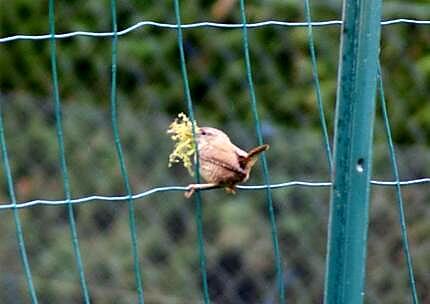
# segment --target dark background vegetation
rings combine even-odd
[[[164,131],[178,112],[186,111],[175,31],[145,26],[118,39],[118,95],[121,136],[133,191],[137,193],[156,186],[185,185],[193,180],[182,167],[166,168],[172,143]],[[267,154],[272,183],[296,180],[327,181],[329,177],[312,80],[306,28],[265,27],[250,30],[250,48],[258,102],[265,140],[273,146]],[[114,147],[109,113],[111,42],[108,38],[76,37],[57,41],[60,93],[63,106],[65,144],[73,197],[125,194]],[[0,96],[5,122],[5,131],[18,201],[64,198],[56,138],[49,56],[49,41],[21,40],[0,44]],[[276,284],[270,230],[263,192],[241,191],[235,196],[216,190],[203,193],[203,216],[210,295],[214,303],[276,303]],[[381,51],[385,87],[402,180],[430,176],[430,27],[425,25],[400,24],[382,27]],[[177,192],[155,194],[135,202],[139,246],[146,303],[200,303],[201,296],[193,202]],[[192,95],[199,124],[223,128],[240,147],[251,148],[256,142],[244,69],[241,30],[199,28],[184,31],[184,42]],[[293,188],[273,191],[289,303],[321,303],[323,294],[329,195],[329,188]],[[127,206],[124,202],[93,202],[75,207],[81,250],[93,303],[134,303],[136,299],[130,243]],[[70,239],[66,207],[37,206],[19,211],[35,285],[41,303],[80,303],[82,299]],[[406,268],[402,251],[394,188],[373,187],[365,298],[367,303],[406,303],[410,301]],[[403,194],[418,288],[422,303],[430,303],[430,213],[428,184],[403,188]],[[30,303],[18,252],[12,211],[0,211],[0,303]],[[0,36],[48,33],[48,1],[0,1]],[[338,59],[339,26],[314,28],[322,93],[332,139]],[[107,1],[56,1],[57,31],[111,31],[109,2]],[[118,28],[122,29],[144,20],[175,23],[172,1],[118,1]],[[268,1],[247,2],[248,21],[272,20],[304,21],[302,1]],[[232,0],[233,8],[222,11],[213,8],[218,1],[181,1],[183,23],[202,21],[240,22],[238,3]],[[383,19],[402,18],[430,19],[430,4],[423,1],[384,1]],[[392,175],[381,116],[378,106],[375,130],[373,179],[391,179]],[[313,20],[341,19],[341,1],[312,1]],[[6,181],[0,172],[0,202],[8,203]],[[249,184],[262,183],[261,171],[258,165]]]

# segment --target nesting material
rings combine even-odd
[[[179,113],[177,118],[171,123],[167,131],[168,134],[171,134],[171,139],[175,142],[174,149],[169,156],[169,161],[168,166],[171,167],[175,163],[183,163],[183,165],[188,171],[190,175],[193,175],[192,164],[193,163],[192,158],[196,150],[196,145],[194,139],[193,140],[192,124],[191,120],[183,113]],[[198,132],[198,127],[199,126],[195,125],[195,131]]]

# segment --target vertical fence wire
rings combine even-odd
[[[6,178],[7,182],[8,191],[10,199],[13,205],[13,212],[14,220],[19,252],[21,257],[21,261],[23,266],[28,289],[32,303],[37,304],[38,300],[34,286],[30,267],[25,246],[25,243],[18,209],[16,208],[16,204],[17,204],[14,186],[8,155],[7,146],[4,132],[3,113],[3,106],[0,100],[0,141],[2,153],[3,164],[4,174]]]
[[[137,295],[139,304],[144,304],[144,299],[142,277],[140,269],[140,264],[138,251],[134,204],[132,197],[132,191],[126,166],[120,138],[120,134],[118,124],[118,115],[117,110],[118,106],[117,101],[117,51],[118,37],[117,32],[118,28],[117,23],[117,17],[116,0],[111,0],[111,6],[112,28],[113,31],[111,56],[112,60],[111,69],[111,117],[115,146],[118,159],[120,165],[120,169],[124,184],[125,189],[128,197],[127,201],[129,220],[129,225],[133,260],[135,281],[137,291]]]
[[[261,130],[261,125],[257,107],[256,93],[255,93],[250,56],[248,37],[247,20],[246,15],[245,0],[240,0],[240,11],[242,24],[242,28],[244,60],[247,79],[249,89],[250,99],[257,139],[259,145],[263,145],[263,138]],[[276,268],[279,303],[285,303],[285,289],[283,269],[282,258],[279,247],[278,233],[277,231],[275,211],[274,212],[272,194],[270,187],[266,187],[265,191],[266,195],[266,201],[271,228],[271,232]],[[262,163],[264,183],[270,186],[270,176],[266,157],[264,152],[260,157]]]
[[[416,286],[414,274],[412,258],[410,253],[406,220],[405,217],[404,207],[400,184],[400,179],[398,166],[392,136],[384,91],[382,73],[380,64],[378,61],[378,78],[379,96],[384,123],[387,141],[390,157],[393,176],[396,183],[395,187],[396,191],[397,204],[399,213],[399,219],[401,231],[402,244],[406,262],[408,272],[408,276],[411,293],[411,297],[414,304],[418,304],[419,302]]]
[[[55,106],[56,130],[58,146],[59,146],[59,153],[60,163],[63,179],[63,184],[65,195],[67,202],[68,216],[73,249],[78,270],[80,283],[85,303],[90,303],[90,299],[80,252],[79,242],[73,208],[71,201],[71,195],[69,178],[66,160],[62,124],[62,119],[61,104],[59,90],[57,68],[57,56],[55,34],[55,4],[54,0],[49,0],[49,20],[50,42],[50,54],[53,91]]]
[[[322,128],[324,147],[327,160],[328,164],[329,172],[331,175],[332,167],[332,156],[327,126],[321,92],[317,62],[316,56],[315,45],[313,36],[312,23],[311,12],[309,0],[305,0],[304,3],[305,18],[306,18],[308,33],[308,38],[309,52],[311,57],[312,69],[312,73],[315,91],[319,113],[320,124]]]
[[[195,168],[196,182],[200,183],[199,167],[200,165],[199,161],[198,148],[196,140],[196,126],[192,99],[189,86],[189,83],[184,50],[183,43],[183,35],[181,25],[181,13],[179,0],[174,0],[174,6],[176,19],[177,33],[177,38],[180,57],[180,64],[183,83],[183,88],[186,99],[188,114],[192,122],[192,130],[194,142],[196,147],[196,164]],[[200,191],[196,191],[194,195],[195,209],[195,216],[197,231],[199,263],[202,281],[203,295],[204,303],[206,304],[210,303],[210,299],[207,279],[205,245],[204,241],[202,217],[202,204]]]

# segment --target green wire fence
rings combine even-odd
[[[177,27],[177,35],[181,66],[181,70],[183,81],[184,94],[186,98],[188,114],[192,122],[192,131],[195,142],[196,128],[193,106],[187,73],[187,69],[185,61],[185,57],[181,25],[181,13],[179,0],[175,0],[174,3],[175,12]],[[204,303],[210,303],[208,285],[207,280],[205,251],[202,220],[202,207],[201,196],[198,191],[194,198],[195,204],[195,215],[197,228],[198,246],[200,269],[202,280]],[[200,184],[199,163],[198,150],[196,153],[197,159],[195,168],[196,182]]]
[[[116,87],[117,77],[117,45],[118,41],[117,32],[117,22],[116,1],[111,1],[112,25],[113,34],[114,34],[112,41],[112,74],[111,97],[111,103],[112,125],[115,145],[120,165],[121,174],[123,178],[125,187],[128,197],[127,203],[128,203],[129,220],[132,252],[134,267],[135,280],[138,297],[138,302],[142,304],[144,303],[143,291],[141,273],[137,245],[137,236],[135,220],[134,203],[131,198],[132,192],[125,163],[120,137],[117,119],[117,91]]]
[[[149,21],[140,22],[124,30],[118,30],[116,0],[111,0],[111,10],[112,32],[105,33],[95,32],[77,32],[58,34],[55,27],[56,19],[54,0],[49,0],[49,35],[18,35],[0,38],[0,45],[19,40],[50,40],[51,73],[55,108],[56,131],[59,150],[59,159],[63,180],[64,200],[38,200],[23,202],[18,202],[16,198],[13,179],[9,161],[3,118],[3,107],[0,114],[0,141],[2,153],[4,173],[6,177],[9,196],[9,202],[0,204],[0,210],[13,209],[18,245],[28,289],[32,303],[38,303],[38,297],[28,260],[19,210],[38,205],[65,206],[67,210],[72,245],[84,304],[91,302],[91,291],[88,285],[81,255],[74,211],[74,205],[83,203],[101,201],[127,201],[131,249],[136,290],[138,303],[144,303],[144,283],[142,277],[145,266],[140,264],[134,202],[135,200],[162,192],[183,192],[187,188],[179,186],[158,187],[136,194],[132,190],[122,146],[118,122],[117,73],[118,38],[144,27],[149,26],[164,29],[176,30],[183,87],[188,115],[193,122],[193,135],[195,131],[195,116],[193,106],[192,93],[190,89],[184,45],[183,30],[211,27],[226,29],[238,29],[242,30],[243,64],[248,86],[250,106],[254,124],[257,144],[264,142],[254,83],[254,71],[251,62],[251,55],[248,36],[248,31],[254,28],[275,26],[284,27],[306,27],[315,93],[328,169],[331,173],[334,166],[320,85],[316,51],[313,35],[313,26],[340,26],[342,21],[312,22],[309,0],[304,1],[305,22],[268,21],[256,23],[247,23],[246,5],[244,0],[239,0],[241,24],[232,24],[207,22],[188,24],[182,24],[181,19],[182,14],[179,0],[174,0],[176,24],[168,24]],[[69,180],[68,168],[64,143],[61,102],[59,86],[61,82],[57,74],[57,58],[56,43],[58,39],[67,39],[75,36],[108,37],[112,40],[111,59],[111,78],[110,107],[112,131],[122,179],[125,195],[121,196],[103,196],[97,195],[78,198],[73,198]],[[415,280],[413,264],[409,246],[407,228],[402,196],[402,186],[430,183],[430,178],[401,181],[391,131],[384,91],[381,68],[378,61],[377,76],[377,86],[389,151],[394,181],[369,181],[373,186],[394,187],[396,192],[403,250],[408,271],[412,303],[420,303]],[[288,260],[288,252],[281,253],[272,193],[274,189],[294,187],[333,187],[332,182],[311,182],[295,181],[276,184],[272,184],[267,160],[264,154],[261,159],[264,184],[256,186],[238,186],[239,190],[264,191],[270,226],[276,275],[277,303],[286,303],[285,277],[283,259]],[[208,281],[205,242],[202,215],[204,206],[201,194],[199,190],[194,197],[194,208],[197,231],[197,247],[203,297],[203,303],[211,303]],[[338,288],[338,281],[334,281],[336,285],[326,285],[326,303],[345,303],[344,294],[338,297],[334,289]],[[403,24],[430,25],[430,21],[403,19],[398,19],[380,22],[383,26]],[[196,183],[200,182],[198,161],[195,169]],[[358,287],[359,299],[356,303],[362,303],[362,288]],[[338,260],[332,266],[328,263],[328,267],[340,267]],[[359,278],[359,285],[363,285],[364,276]],[[145,236],[145,226],[141,230]],[[327,281],[332,276],[328,272]],[[359,271],[364,272],[363,265]],[[337,292],[345,292],[342,288]],[[368,181],[365,186],[369,187]]]

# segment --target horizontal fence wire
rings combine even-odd
[[[190,189],[186,186],[165,186],[163,187],[156,187],[130,196],[126,195],[111,196],[97,195],[87,196],[79,198],[70,199],[70,203],[77,204],[101,201],[108,201],[117,202],[126,201],[129,199],[136,200],[162,192],[184,192]],[[326,181],[317,182],[313,181],[309,182],[305,181],[291,181],[289,182],[278,183],[267,185],[239,185],[235,188],[246,191],[259,191],[267,188],[274,189],[282,189],[295,187],[326,188],[330,187],[333,183]],[[69,202],[66,200],[50,200],[39,199],[23,202],[17,202],[16,205],[6,202],[0,202],[0,209],[24,208],[39,205],[64,205]],[[400,181],[398,182],[394,181],[372,180],[370,184],[377,186],[385,187],[408,186],[430,184],[430,177],[417,179]],[[202,191],[208,191],[211,189],[199,190]]]
[[[178,24],[173,24],[150,21],[142,21],[115,33],[109,32],[74,31],[74,32],[55,34],[55,39],[64,39],[78,36],[97,37],[105,37],[122,36],[141,28],[150,26],[154,27],[170,29],[174,30],[178,28]],[[314,27],[338,26],[342,24],[341,20],[316,21],[312,22],[292,22],[272,20],[265,21],[246,24],[246,28],[255,29],[271,26],[288,27],[308,27],[310,23]],[[180,25],[181,29],[208,28],[237,29],[241,29],[244,25],[241,23],[228,23],[206,22],[195,22],[197,23],[184,24]],[[23,35],[19,34],[0,38],[0,43],[4,43],[19,40],[46,40],[51,38],[51,34],[33,35]],[[404,19],[395,19],[383,21],[380,24],[384,26],[399,24],[409,24],[430,25],[430,20]]]

